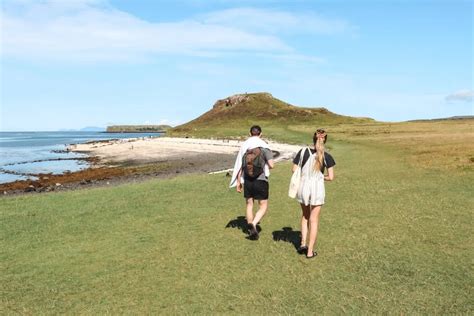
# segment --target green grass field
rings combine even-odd
[[[331,153],[336,159],[336,180],[326,185],[327,199],[322,212],[316,259],[308,260],[296,254],[294,245],[298,240],[300,210],[296,202],[286,195],[290,176],[290,162],[278,164],[271,177],[269,211],[263,221],[260,241],[249,241],[237,226],[245,212],[243,197],[227,188],[229,179],[223,175],[186,175],[175,178],[113,187],[0,199],[1,235],[1,314],[118,314],[156,314],[368,314],[473,314],[473,193],[474,175],[469,160],[462,166],[452,165],[452,169],[425,168],[411,162],[418,152],[397,142],[361,138],[340,133],[330,140]],[[274,130],[274,135],[296,142],[307,142],[302,133]],[[468,150],[458,154],[460,159],[471,154]]]

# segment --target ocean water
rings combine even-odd
[[[162,134],[152,133],[114,133],[92,132],[0,132],[0,183],[6,183],[18,180],[35,179],[37,174],[44,173],[60,174],[69,171],[73,172],[83,169],[88,168],[90,164],[80,159],[88,156],[82,154],[65,152],[66,146],[70,144],[74,144],[97,140],[132,138],[153,136],[151,137],[158,137]]]

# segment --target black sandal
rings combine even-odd
[[[259,238],[259,234],[256,228],[253,224],[248,224],[249,235],[249,239],[252,240],[258,240]]]
[[[317,252],[313,251],[312,256],[308,256],[308,254],[306,254],[306,259],[312,259],[316,257],[317,256]]]
[[[308,253],[307,252],[307,248],[308,250],[307,246],[301,246],[297,248],[297,253],[301,255],[304,254]]]

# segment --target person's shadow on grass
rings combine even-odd
[[[243,216],[238,216],[237,218],[229,221],[225,228],[237,228],[240,230],[245,234],[247,234],[247,221],[245,217]]]
[[[272,232],[273,240],[276,241],[282,241],[291,243],[297,250],[300,245],[301,241],[301,232],[299,231],[295,231],[290,227],[283,227],[282,230]]]
[[[248,224],[246,218],[243,216],[238,216],[237,218],[230,221],[228,223],[225,227],[226,228],[237,228],[247,235],[249,233],[248,228]],[[259,233],[260,233],[262,229],[261,229],[260,225],[257,224],[256,228]],[[248,236],[245,238],[250,239],[252,239]]]

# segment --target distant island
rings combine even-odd
[[[86,127],[78,129],[60,129],[57,131],[62,132],[104,132],[106,129],[103,127],[89,126],[87,127]]]
[[[106,128],[106,132],[109,133],[161,133],[165,133],[167,130],[172,128],[171,126],[167,125],[112,125],[114,126],[109,126]]]
[[[99,132],[101,132],[105,131],[105,128],[104,127],[88,126],[88,127],[81,128],[80,131]]]

